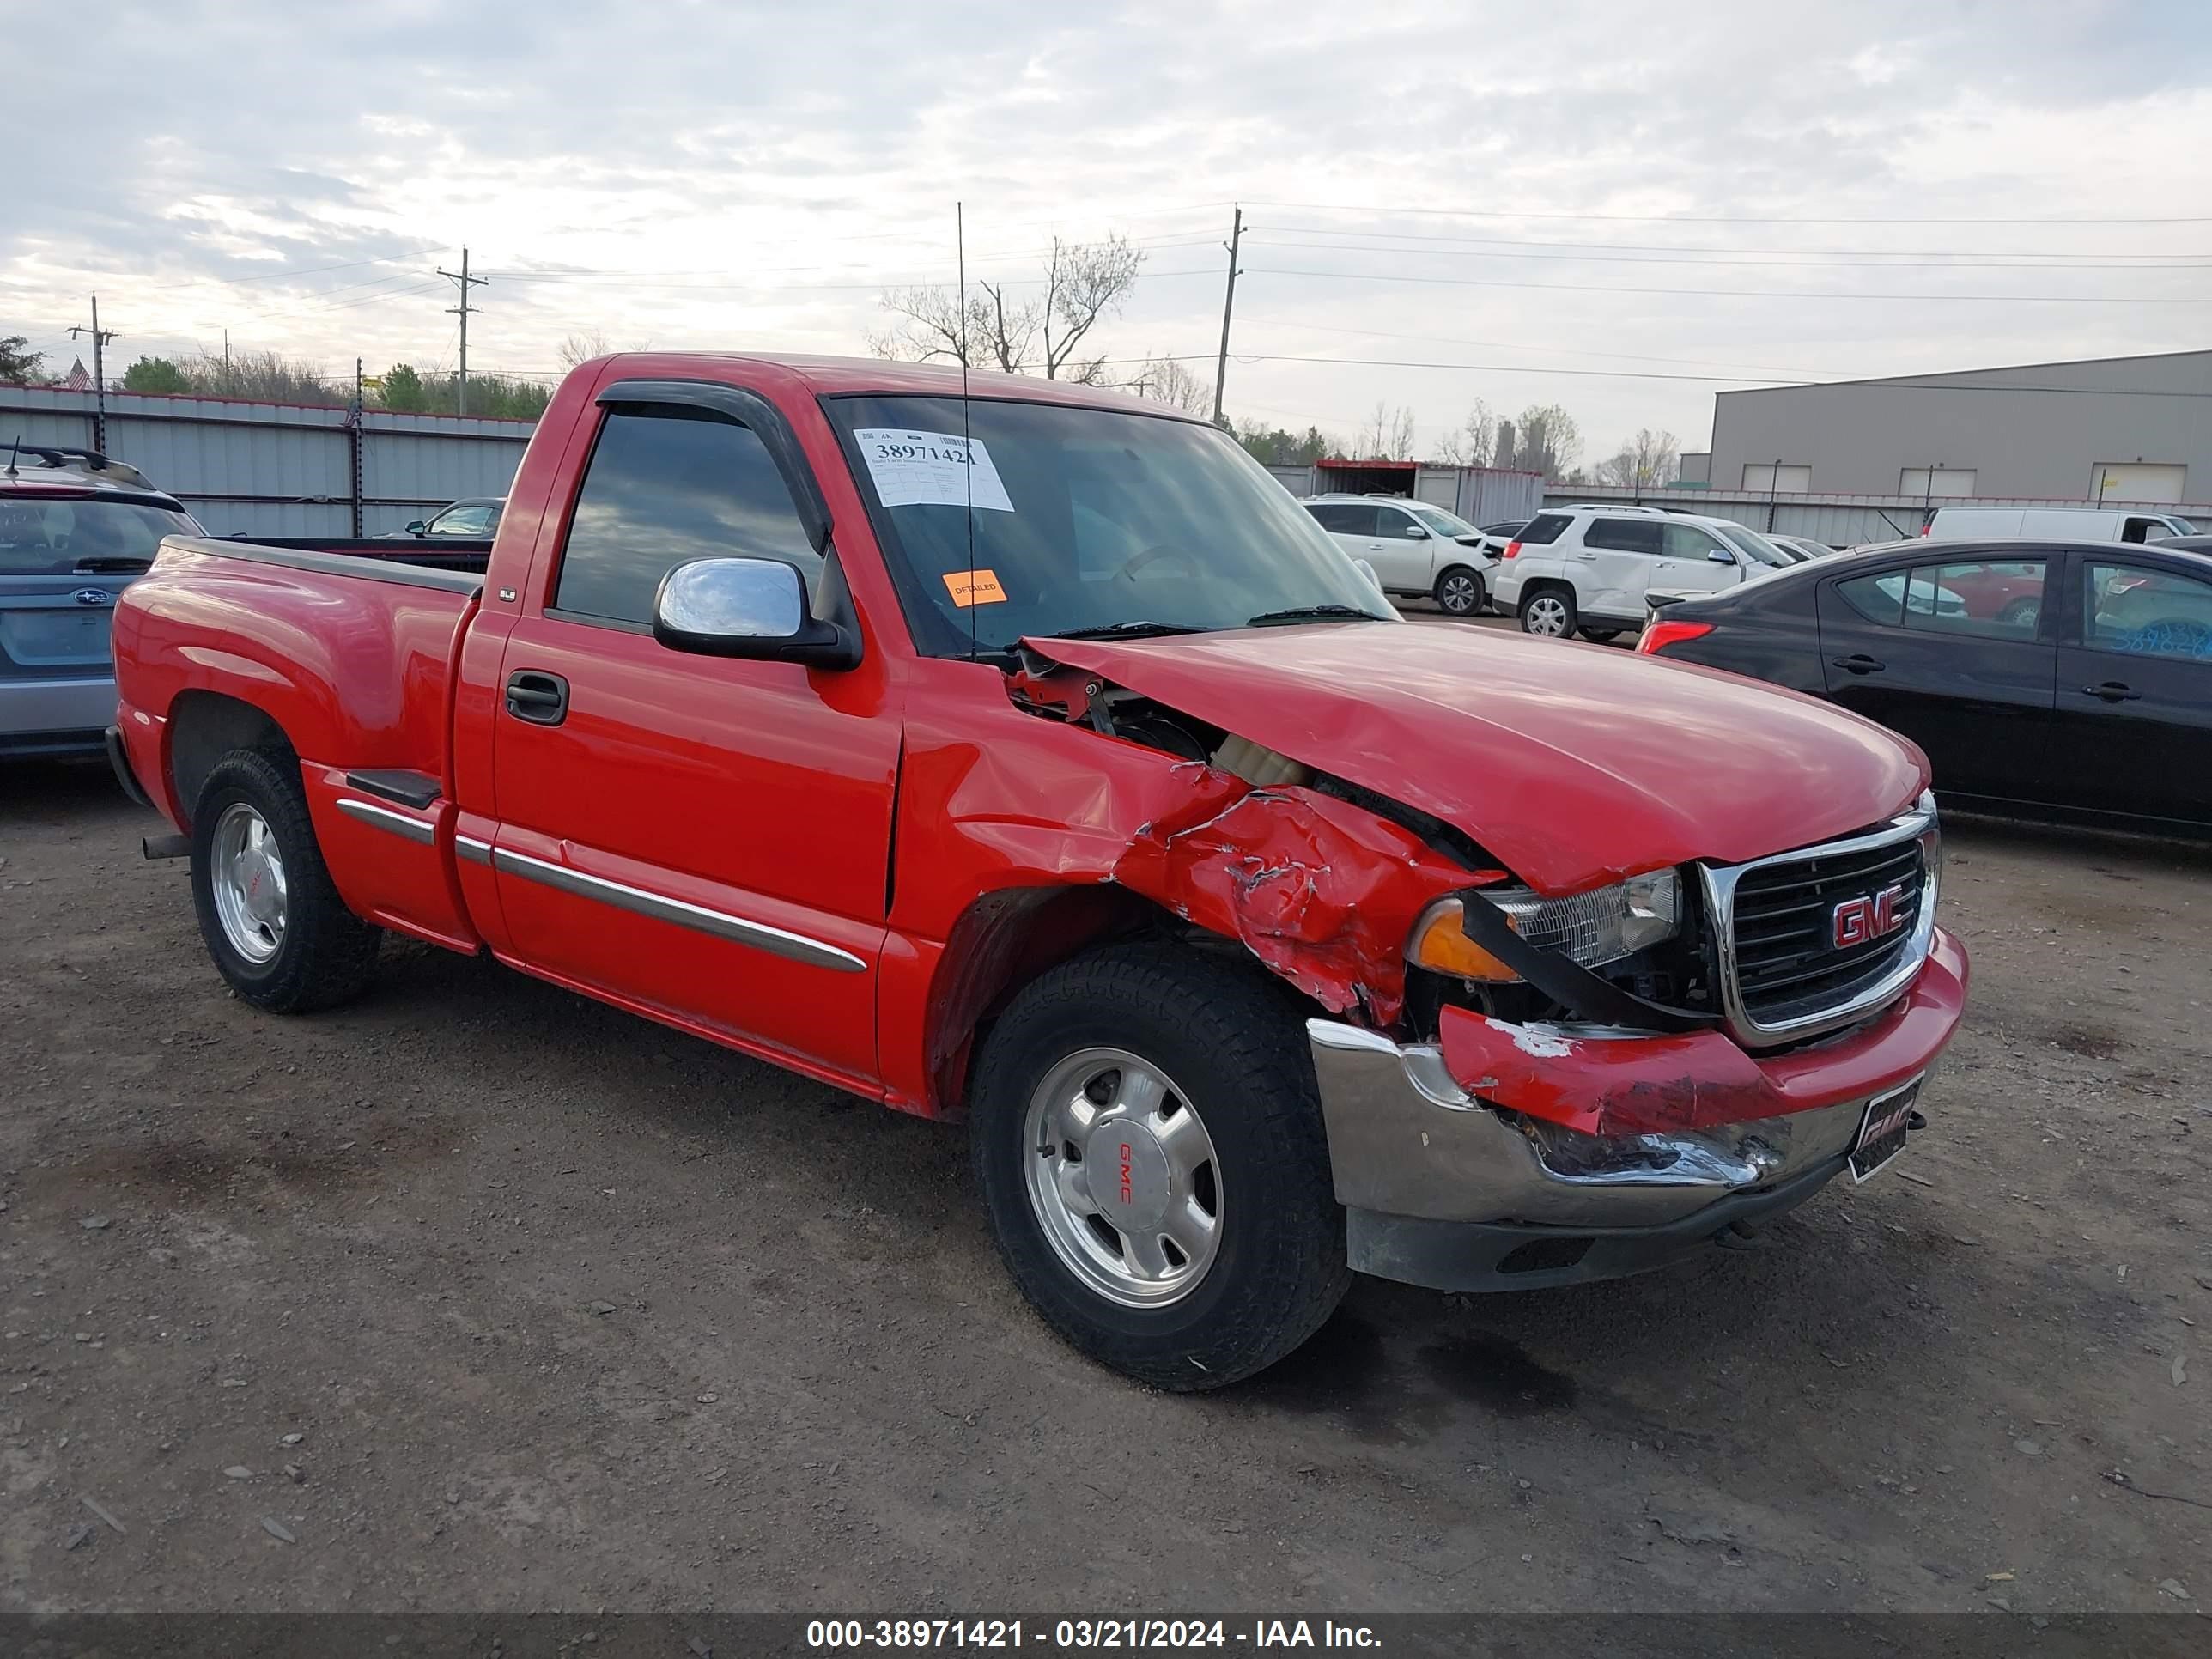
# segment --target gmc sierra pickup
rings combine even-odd
[[[1897,1156],[1961,1008],[1967,964],[1936,920],[1939,836],[1923,757],[1890,732],[1807,698],[1698,668],[1549,641],[1404,622],[1291,498],[1219,430],[1166,408],[1087,389],[884,362],[652,352],[579,367],[537,427],[482,572],[175,535],[117,607],[118,772],[177,826],[208,951],[240,998],[279,1013],[328,1006],[363,989],[386,929],[507,964],[915,1114],[967,1120],[981,1193],[1007,1268],[1046,1320],[1083,1351],[1151,1384],[1202,1389],[1253,1374],[1313,1333],[1358,1272],[1460,1291],[1550,1285],[1655,1267]]]

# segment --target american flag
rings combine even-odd
[[[71,369],[60,383],[63,388],[80,392],[91,388],[92,379],[80,357],[73,362]]]

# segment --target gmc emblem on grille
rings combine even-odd
[[[1836,905],[1832,914],[1832,938],[1833,948],[1839,951],[1863,945],[1895,931],[1905,923],[1901,908],[1907,890],[1899,883],[1870,896],[1850,899]]]

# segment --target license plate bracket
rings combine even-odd
[[[1869,1100],[1857,1137],[1847,1158],[1854,1184],[1866,1182],[1905,1152],[1915,1103],[1923,1079],[1917,1077],[1906,1085]]]

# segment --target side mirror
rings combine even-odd
[[[408,523],[405,527],[406,533],[419,537],[424,534],[427,527],[425,521],[418,520]]]
[[[1429,539],[1430,532],[1425,528],[1417,525],[1410,525],[1402,532],[1407,539]]]
[[[691,561],[674,567],[662,578],[653,602],[653,635],[666,648],[702,654],[757,660],[792,662],[828,669],[848,669],[859,664],[860,640],[851,630],[811,615],[798,569],[780,561],[746,557],[714,557]]]
[[[1706,556],[1707,561],[1717,563],[1733,566],[1740,562],[1736,554],[1725,549],[1716,548],[1710,550]]]

